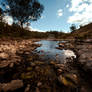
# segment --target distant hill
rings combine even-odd
[[[82,39],[88,38],[92,38],[92,23],[89,24],[84,26],[79,26],[81,27],[69,35],[69,38],[76,38],[74,37]]]

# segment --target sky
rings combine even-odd
[[[76,24],[76,26],[83,25],[85,25],[91,22],[92,22],[92,0],[39,0],[40,3],[43,4],[44,8],[44,10],[40,19],[34,22],[32,22],[30,28],[34,31],[46,32],[47,31],[53,30],[57,31],[70,32],[70,27],[72,24]],[[11,24],[12,22],[11,16],[10,18],[6,18],[9,16],[7,16],[4,18],[10,21],[9,23]],[[9,8],[8,5],[7,8]]]
[[[41,31],[45,31],[54,30],[61,31],[61,30],[65,32],[69,32],[70,31],[69,27],[73,24],[76,24],[76,26],[80,25],[84,25],[89,23],[92,22],[92,0],[39,0],[41,4],[43,4],[45,9],[44,10],[44,11],[41,18],[37,21],[31,23],[31,27],[35,30]]]

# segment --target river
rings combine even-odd
[[[74,56],[76,59],[76,56],[73,51],[69,50],[66,50],[62,49],[64,50],[56,49],[56,47],[60,46],[58,44],[66,41],[58,41],[46,40],[42,40],[35,43],[37,44],[41,44],[41,46],[37,48],[36,48],[34,52],[40,55],[39,56],[39,57],[44,60],[50,61],[54,60],[55,61],[59,61],[57,62],[63,63],[67,57],[69,57]]]

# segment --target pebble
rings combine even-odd
[[[57,69],[57,73],[60,74],[64,71],[61,69]]]
[[[26,87],[24,92],[29,92],[30,88],[30,84],[28,84],[27,87]]]
[[[38,87],[42,85],[41,81],[40,83],[39,81],[37,84]]]
[[[14,65],[14,63],[11,63],[9,66],[11,69]]]

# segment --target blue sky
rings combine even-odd
[[[66,22],[68,21],[67,20],[68,16],[72,15],[68,12],[68,8],[66,7],[69,3],[69,1],[67,0],[40,0],[40,3],[43,4],[45,9],[44,10],[43,15],[42,13],[42,18],[37,21],[31,23],[32,28],[37,29],[44,31],[55,30],[62,31],[60,30],[67,31],[68,33],[70,24]],[[57,14],[62,14],[60,15]]]
[[[54,30],[61,31],[61,30],[65,32],[69,32],[70,31],[69,27],[74,23],[75,24],[78,26],[79,25],[84,25],[90,23],[88,22],[92,22],[92,17],[89,15],[92,15],[92,0],[39,0],[41,4],[43,4],[45,8],[43,14],[42,13],[42,18],[35,22],[33,22],[31,23],[31,27],[34,29],[36,29],[40,31],[45,31]],[[87,10],[89,9],[90,11]]]

